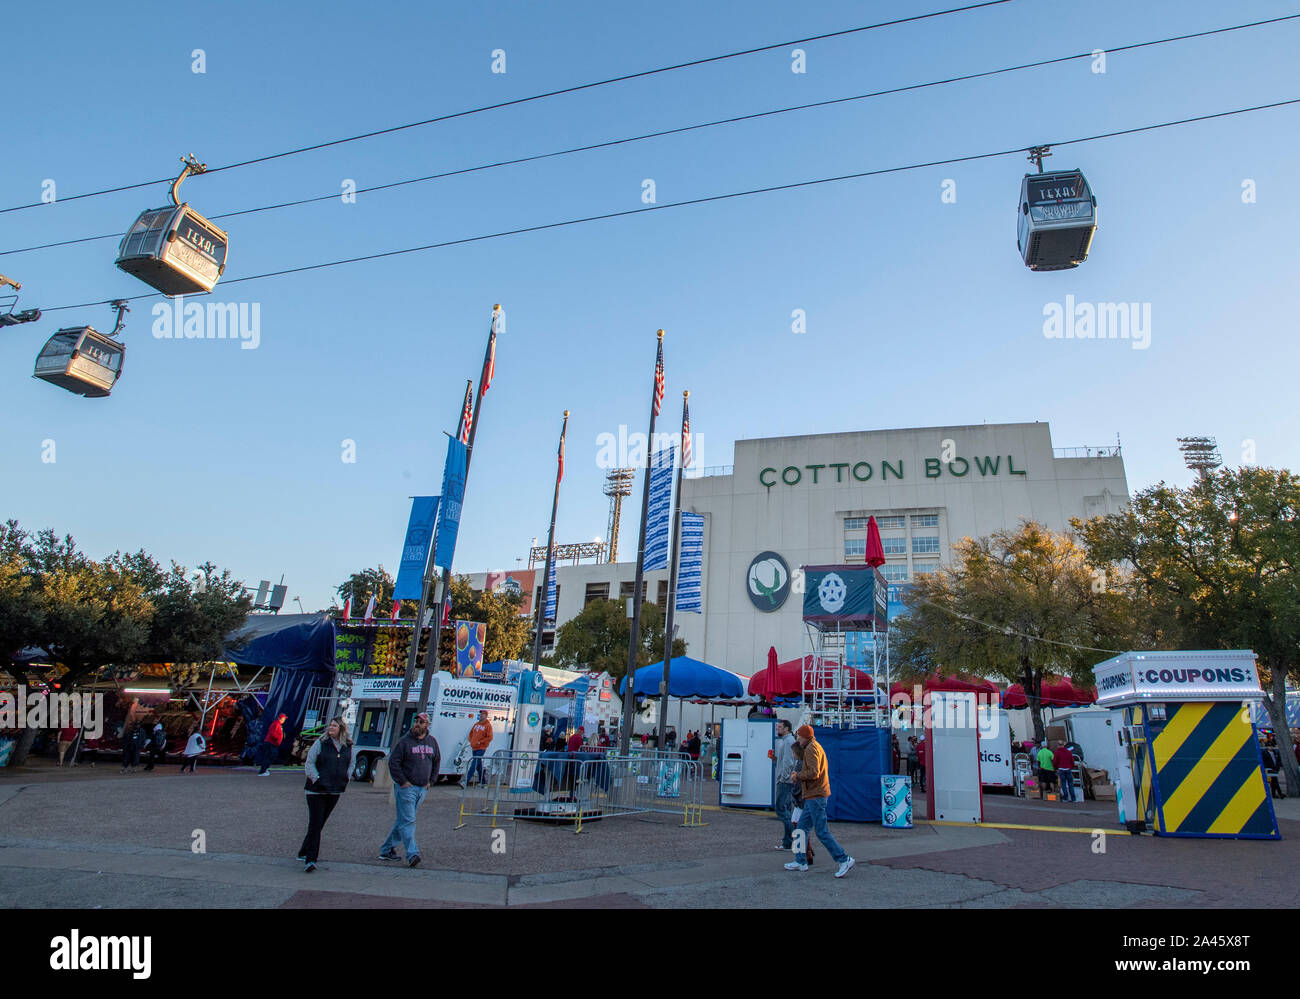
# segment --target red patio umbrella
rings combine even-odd
[[[799,696],[803,690],[805,662],[812,661],[811,655],[759,671],[750,678],[748,693],[768,697]],[[848,674],[848,689],[852,691],[869,691],[873,688],[870,675],[855,668],[850,668]],[[836,665],[833,661],[823,660],[822,665],[813,676],[819,687],[830,687],[830,672]]]
[[[885,557],[877,523],[874,516],[869,516],[868,520],[865,561],[868,566],[878,567],[886,563]]]

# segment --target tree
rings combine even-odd
[[[467,576],[454,576],[451,582],[451,624],[458,620],[474,621],[486,624],[486,637],[483,662],[494,662],[509,659],[520,659],[528,644],[530,630],[528,618],[519,616],[522,597],[505,594],[498,595],[489,591],[473,591]],[[451,668],[455,661],[455,643],[453,630],[449,627],[441,632],[439,644],[439,660],[444,667]],[[442,619],[439,612],[435,620]]]
[[[584,666],[591,670],[610,673],[617,685],[626,674],[630,626],[623,602],[611,600],[594,600],[575,617],[561,626],[557,632],[553,660],[561,666]],[[637,657],[638,667],[662,660],[664,645],[664,615],[656,604],[646,601],[642,606],[640,639]],[[688,643],[679,638],[673,641],[672,657],[685,656]]]
[[[1119,650],[1133,647],[1141,621],[1119,577],[1109,583],[1088,564],[1083,551],[1070,536],[1054,534],[1035,522],[1023,522],[1017,531],[1002,531],[978,540],[967,538],[954,545],[953,565],[916,579],[904,594],[909,612],[897,621],[901,664],[914,672],[971,673],[1022,683],[1032,715],[1035,739],[1040,744],[1045,736],[1041,707],[1043,679],[1052,675],[1066,676],[1087,687],[1094,683],[1091,667]]]
[[[1286,682],[1298,680],[1300,659],[1300,477],[1287,470],[1260,468],[1221,469],[1182,489],[1161,483],[1135,495],[1126,511],[1080,525],[1090,558],[1100,564],[1128,564],[1141,594],[1156,613],[1163,629],[1181,648],[1250,649],[1257,654],[1266,691],[1265,704],[1273,724],[1289,789],[1300,787],[1300,776],[1285,715]]]
[[[20,529],[17,521],[11,520],[0,526],[0,661],[19,683],[26,683],[26,672],[14,663],[14,657],[25,648],[36,644],[43,618],[33,552],[28,534]]]
[[[352,599],[351,615],[355,620],[363,617],[371,595],[376,593],[375,617],[389,618],[391,612],[396,580],[381,567],[354,572],[335,589],[341,607],[350,595]],[[398,614],[414,620],[418,607],[418,600],[403,600]],[[341,609],[337,613],[341,618]]]
[[[182,683],[196,673],[192,665],[221,659],[225,636],[244,622],[251,607],[252,598],[246,594],[242,582],[233,578],[229,570],[220,570],[209,560],[198,567],[199,578],[193,580],[187,568],[172,561],[170,571],[164,571],[156,560],[142,550],[128,555],[117,553],[105,560],[137,583],[154,609],[148,634],[141,655],[143,659],[173,664],[174,680]]]

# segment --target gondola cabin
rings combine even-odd
[[[135,276],[165,295],[170,296],[211,291],[225,269],[228,247],[228,234],[196,212],[187,203],[148,210],[142,213],[121,241],[116,263],[119,268]]]
[[[34,376],[73,393],[91,398],[107,397],[121,374],[126,346],[89,326],[60,329],[47,342],[36,360]]]
[[[1028,174],[1024,177],[1018,209],[1018,246],[1024,262],[1032,271],[1047,271],[1074,268],[1087,258],[1096,228],[1096,201],[1083,174],[1076,171]]]

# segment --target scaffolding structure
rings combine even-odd
[[[888,584],[877,568],[857,565],[803,566],[806,588],[804,613],[805,639],[802,691],[804,703],[811,715],[810,724],[829,728],[889,728],[889,694],[891,683],[888,622]]]

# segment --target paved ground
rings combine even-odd
[[[1300,802],[1278,801],[1284,839],[1277,843],[1134,838],[1114,829],[1113,804],[1092,802],[1072,806],[988,795],[983,826],[920,824],[911,831],[837,822],[832,831],[859,863],[847,877],[836,881],[826,852],[806,875],[782,871],[778,824],[770,815],[709,809],[703,828],[682,828],[679,816],[625,816],[587,824],[579,836],[568,826],[507,822],[496,833],[483,822],[456,829],[461,792],[451,787],[434,788],[421,810],[418,829],[423,863],[417,870],[380,862],[376,852],[392,820],[391,794],[352,786],[326,827],[320,870],[307,876],[293,858],[306,825],[301,771],[279,771],[260,779],[252,771],[211,768],[180,777],[175,768],[123,776],[114,768],[57,770],[43,762],[0,775],[0,905],[7,907],[471,907],[486,906],[697,907],[1098,907],[1297,906],[1300,902]],[[1101,842],[1087,830],[1110,829]]]

